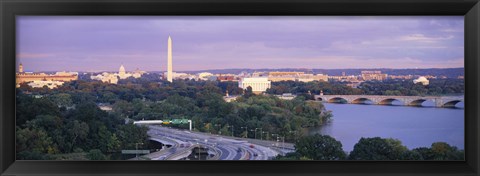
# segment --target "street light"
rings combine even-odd
[[[257,139],[256,136],[257,138],[256,131],[259,129],[261,130],[261,133],[262,134],[262,128],[256,128],[255,129],[255,139]],[[262,135],[261,136],[261,140],[262,139]]]
[[[231,134],[233,138],[234,134],[234,126],[232,125],[233,126],[227,125],[228,129],[230,126],[232,129],[231,128],[232,132]]]
[[[221,124],[215,124],[216,127],[220,127],[218,131],[218,132],[221,136]]]
[[[245,132],[246,134],[245,138],[248,138],[248,127],[246,125],[245,127],[241,127],[242,129],[245,128]]]
[[[268,131],[266,132],[262,132],[262,134],[267,134],[266,136],[266,140],[270,139],[269,138],[269,132]],[[262,136],[263,136],[264,135],[262,135]]]
[[[295,130],[291,131],[288,132],[290,133],[294,133],[294,140],[296,143],[297,139],[297,131]]]
[[[275,144],[278,148],[278,134],[272,134],[271,133],[272,137],[276,136],[276,144]]]
[[[138,160],[138,144],[143,145],[143,143],[135,143],[136,147],[136,160]]]
[[[279,136],[279,134],[272,134],[273,137],[275,135],[277,139],[276,142],[277,142],[276,144],[277,148],[278,146],[279,139],[282,139],[282,149],[284,149],[284,144],[285,136]]]
[[[198,149],[198,160],[200,160],[200,146],[198,142],[197,143],[198,147],[197,145]]]
[[[256,140],[256,130],[251,129],[250,131],[254,132],[255,138]]]

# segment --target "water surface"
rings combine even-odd
[[[433,142],[446,142],[461,149],[464,149],[464,108],[459,108],[455,109],[447,108],[421,107],[397,106],[365,105],[324,103],[327,109],[332,111],[333,115],[332,122],[321,127],[308,130],[310,134],[318,133],[332,136],[342,142],[344,151],[349,151],[353,150],[353,146],[358,142],[361,137],[371,137],[394,138],[401,140],[404,145],[411,149],[419,147],[430,147]]]

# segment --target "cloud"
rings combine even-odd
[[[462,29],[454,28],[447,28],[439,30],[442,32],[453,33],[457,33],[464,32],[464,31],[463,27]]]
[[[30,58],[34,59],[39,58],[46,58],[50,57],[55,56],[55,54],[41,53],[20,53],[15,56],[20,59],[25,58]]]
[[[399,38],[402,41],[416,41],[421,42],[434,43],[439,41],[453,39],[454,37],[455,36],[451,35],[443,37],[428,37],[422,34],[410,34],[412,35],[403,36]]]

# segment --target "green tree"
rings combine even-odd
[[[117,134],[112,134],[110,137],[110,138],[107,143],[107,152],[114,152],[119,151],[121,146],[121,142],[116,135]]]
[[[316,134],[316,135],[304,137],[299,139],[295,144],[296,151],[300,156],[315,160],[341,160],[346,158],[346,155],[342,148],[342,144],[338,141],[331,137],[327,135],[322,135]]]
[[[463,160],[464,158],[464,152],[460,150],[459,150],[455,147],[448,144],[444,142],[436,142],[431,145],[431,149],[433,153],[433,160]]]
[[[68,107],[73,105],[73,103],[71,95],[66,93],[57,93],[59,94],[54,94],[48,98],[52,99],[50,100],[52,101],[60,107]]]
[[[68,136],[68,143],[64,144],[66,149],[67,149],[67,152],[72,152],[75,147],[79,147],[77,146],[82,144],[87,138],[89,131],[89,126],[85,122],[81,122],[77,120],[73,120],[73,121],[68,122],[66,126],[66,133]]]
[[[250,97],[255,95],[253,92],[253,90],[251,86],[248,86],[244,92],[244,93],[243,97],[248,99]]]
[[[19,152],[26,151],[36,153],[41,153],[45,154],[50,153],[54,153],[54,147],[53,143],[52,138],[48,136],[47,132],[42,129],[32,129],[26,128],[22,129],[18,128],[16,130],[16,151]]]
[[[47,98],[33,98],[28,95],[18,95],[16,101],[17,99],[16,114],[16,125],[21,126],[27,122],[27,121],[32,120],[38,116],[39,115],[45,115],[60,116],[60,112],[58,106]]]
[[[409,152],[407,148],[401,144],[401,141],[394,139],[390,138],[386,139],[378,137],[372,138],[361,138],[358,143],[354,145],[354,150],[350,153],[349,158],[352,160],[403,160],[405,156],[409,156],[404,152]]]
[[[121,142],[120,145],[120,149],[124,150],[127,149],[134,149],[135,147],[135,143],[144,143],[143,147],[144,146],[147,146],[148,142],[148,136],[147,134],[148,128],[144,126],[139,126],[141,127],[132,124],[129,124],[120,126],[116,132],[116,135]]]
[[[93,149],[89,151],[86,156],[88,158],[86,159],[93,160],[107,160],[107,157],[100,151],[102,150],[97,149]]]

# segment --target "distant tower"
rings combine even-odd
[[[169,35],[168,42],[168,52],[167,56],[168,54],[167,73],[167,80],[170,82],[174,81],[173,80],[172,73],[173,75],[172,70],[172,41],[170,36]]]
[[[126,73],[124,66],[123,65],[123,63],[119,69],[119,76],[122,78],[126,77],[125,76],[125,71]]]
[[[19,65],[19,73],[23,73],[23,66],[21,62]]]

